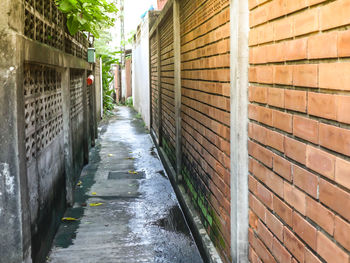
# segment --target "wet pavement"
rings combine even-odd
[[[62,222],[54,241],[54,246],[46,262],[63,263],[69,263],[82,262],[86,263],[139,262],[167,262],[171,263],[184,262],[202,262],[199,252],[183,216],[174,192],[156,152],[150,137],[142,121],[131,108],[124,107],[118,107],[115,115],[107,124],[100,127],[101,135],[94,148],[90,151],[90,164],[85,167],[81,175],[81,182],[75,193],[75,206],[67,210],[65,217],[78,220]]]

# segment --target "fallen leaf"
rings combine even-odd
[[[112,154],[108,154],[109,157],[112,157],[114,155]]]
[[[103,203],[90,203],[90,207],[94,207],[103,205]]]
[[[70,217],[66,217],[62,218],[62,221],[77,221],[78,219]]]
[[[129,174],[138,174],[138,172],[134,171],[128,171]]]
[[[97,195],[97,193],[96,192],[92,192],[92,195]]]
[[[81,186],[82,184],[82,182],[80,180],[77,184],[77,186]]]
[[[134,160],[136,158],[132,157],[128,157],[128,158],[125,159],[127,160]]]

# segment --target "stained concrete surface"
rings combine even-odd
[[[105,125],[100,127],[101,137],[90,153],[90,164],[84,168],[81,177],[81,184],[75,192],[75,205],[66,211],[65,217],[71,217],[79,220],[62,222],[54,241],[53,247],[47,261],[55,263],[78,262],[90,263],[129,262],[167,262],[171,263],[184,262],[202,262],[201,256],[185,221],[174,192],[156,152],[150,137],[140,120],[132,109],[125,107],[118,107],[114,117]],[[96,203],[103,203],[98,206],[89,206]]]

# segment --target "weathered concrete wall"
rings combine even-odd
[[[4,243],[0,245],[0,256],[8,262],[43,262],[50,247],[51,242],[67,204],[72,204],[72,191],[82,167],[88,160],[88,142],[93,143],[96,129],[94,119],[96,109],[94,89],[86,89],[86,70],[94,69],[86,61],[87,39],[80,33],[73,37],[64,31],[63,16],[58,12],[54,1],[6,1],[2,5],[0,13],[1,48],[0,65],[0,102],[1,121],[0,134],[2,150],[0,156],[0,235]],[[72,89],[70,83],[76,80],[76,76],[69,73],[71,68],[78,68],[80,80]]]
[[[21,38],[23,27],[23,16],[22,1],[7,0],[1,1],[0,16],[0,113],[1,118],[0,133],[0,140],[1,146],[0,159],[0,248],[1,260],[6,259],[7,263],[27,262],[31,262],[31,241],[30,220],[29,203],[27,183],[27,174],[25,157],[24,136],[24,109],[23,86],[21,80],[23,76],[23,56],[21,52],[23,42]]]
[[[248,133],[248,78],[249,56],[248,38],[249,34],[249,13],[248,2],[245,0],[231,0],[230,7],[230,47],[231,95],[231,134],[230,138],[231,160],[231,233],[231,246],[232,262],[239,262],[243,263],[248,262],[248,213],[249,209],[248,204],[248,197],[249,193],[248,186],[248,151],[247,147]]]
[[[61,73],[54,68],[26,63],[24,66],[24,90],[23,94],[24,98],[26,157],[31,220],[32,244],[33,257],[34,261],[40,261],[40,258],[36,258],[36,255],[45,254],[45,250],[48,250],[50,242],[47,238],[53,235],[55,227],[60,219],[56,218],[52,215],[61,213],[62,214],[65,202],[65,195],[63,191],[59,194],[52,190],[57,188],[62,190],[62,183],[64,180],[64,160],[63,139],[62,96]],[[51,235],[44,235],[49,232],[51,232]]]
[[[81,149],[84,149],[84,107],[83,90],[84,86],[83,71],[74,69],[70,73],[70,83],[71,105],[70,113],[71,123],[72,144],[73,166],[74,174],[77,178],[79,176],[79,172],[82,168],[84,164],[84,151]]]
[[[134,42],[132,54],[133,58],[133,70],[132,72],[133,80],[132,84],[133,88],[133,93],[134,107],[141,115],[148,129],[150,129],[150,105],[149,72],[149,12],[140,25],[139,29],[137,33],[135,42]]]
[[[101,120],[103,112],[102,108],[103,92],[101,74],[102,74],[101,69],[102,71],[102,62],[100,59],[96,61],[95,68],[95,95],[96,115],[96,121],[98,122]]]

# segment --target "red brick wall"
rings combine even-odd
[[[170,161],[174,168],[176,167],[175,133],[175,110],[174,87],[174,43],[173,14],[171,10],[160,25],[159,31],[160,35],[161,55],[161,97],[162,117],[161,115],[162,121],[162,145]]]
[[[158,126],[159,122],[158,113],[159,108],[158,107],[159,102],[158,95],[159,97],[158,80],[158,68],[157,64],[158,56],[157,49],[158,51],[157,34],[155,33],[151,36],[150,41],[150,54],[151,74],[150,78],[151,86],[151,128],[153,129],[159,139],[159,130]]]
[[[125,97],[128,98],[132,96],[132,60],[131,58],[127,58],[125,62],[125,68],[126,86],[126,93]]]
[[[184,168],[182,173],[185,180],[185,185],[192,198],[193,202],[200,213],[202,221],[225,263],[230,261],[230,131],[230,76],[229,72],[230,56],[230,27],[229,0],[182,0],[180,4],[181,25],[182,101],[182,147]]]
[[[278,262],[349,262],[350,240],[350,76],[350,65],[348,61],[350,54],[350,0],[325,1],[319,0],[249,0],[250,26],[249,43],[250,47],[249,90],[249,169],[250,173],[249,178],[249,222],[250,262]]]
[[[116,98],[116,102],[119,103],[121,99],[120,97],[120,93],[119,80],[118,81],[119,77],[119,70],[120,70],[119,66],[116,66],[115,73],[115,77],[114,79],[115,83],[114,87],[115,87]]]

